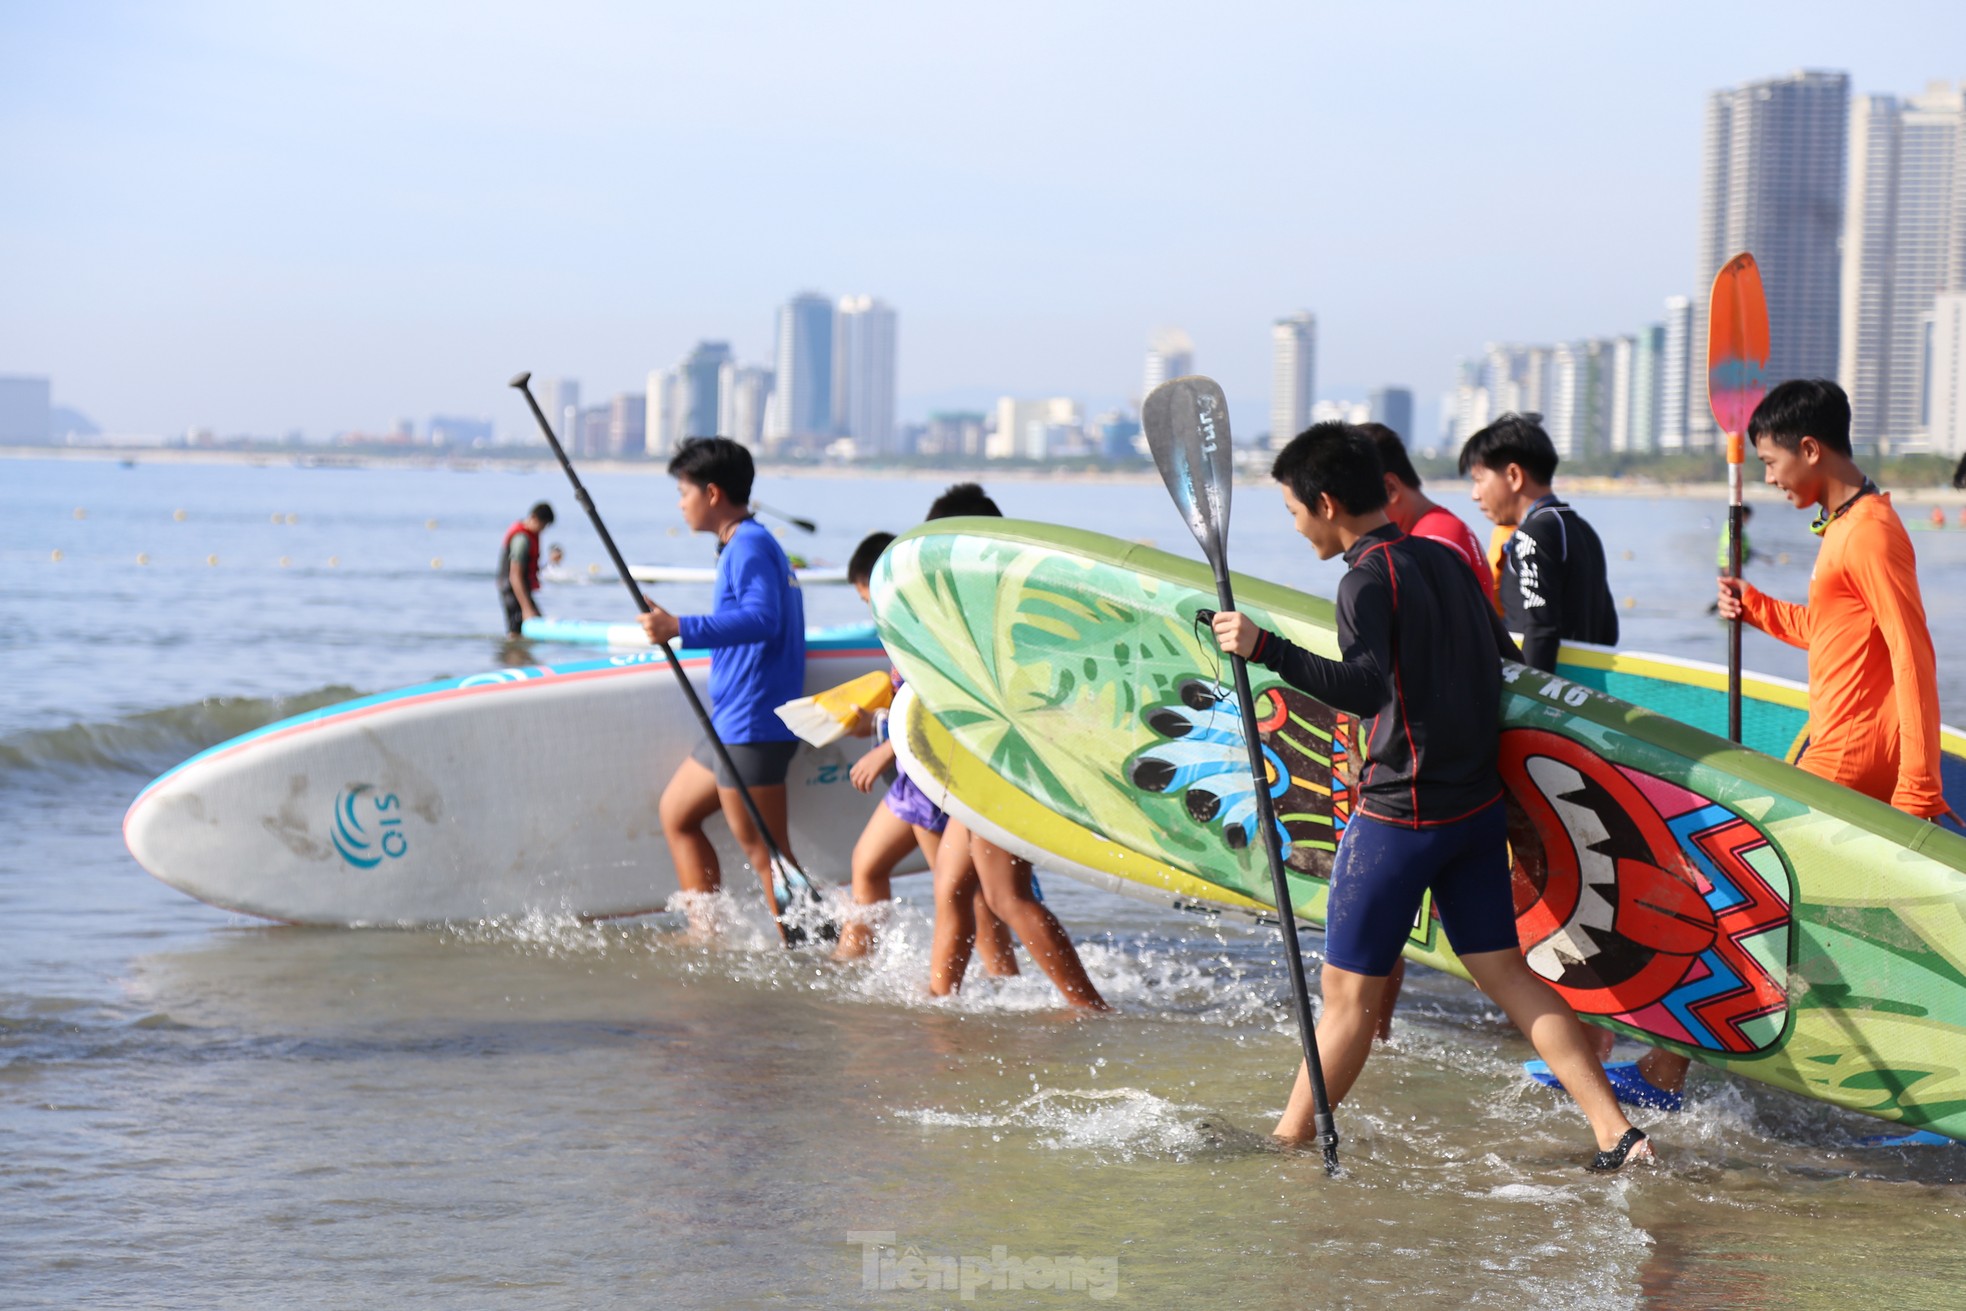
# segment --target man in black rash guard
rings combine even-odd
[[[1498,758],[1501,659],[1516,653],[1464,561],[1435,541],[1405,536],[1386,518],[1384,476],[1370,437],[1348,424],[1325,422],[1300,435],[1279,454],[1272,471],[1297,529],[1324,560],[1343,553],[1350,568],[1336,589],[1336,622],[1341,661],[1307,652],[1236,612],[1219,613],[1212,624],[1221,649],[1258,660],[1325,704],[1366,720],[1368,736],[1355,806],[1335,854],[1328,895],[1318,1050],[1333,1105],[1348,1094],[1369,1056],[1387,978],[1429,889],[1450,943],[1477,985],[1504,1010],[1563,1081],[1589,1119],[1599,1148],[1590,1168],[1606,1171],[1653,1156],[1650,1144],[1624,1117],[1576,1015],[1519,954]],[[1302,1066],[1275,1135],[1289,1143],[1305,1142],[1313,1130],[1308,1074]]]
[[[1507,413],[1469,438],[1459,456],[1459,471],[1473,478],[1472,497],[1487,518],[1499,525],[1517,528],[1505,547],[1497,586],[1505,622],[1523,637],[1523,663],[1547,672],[1555,672],[1560,640],[1573,640],[1615,646],[1620,632],[1616,607],[1608,585],[1604,550],[1596,533],[1576,511],[1554,496],[1550,486],[1560,459],[1537,414]]]

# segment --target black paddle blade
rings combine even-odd
[[[1160,385],[1143,401],[1142,420],[1147,440],[1168,491],[1211,564],[1221,559],[1227,536],[1233,471],[1231,438],[1226,397],[1217,382],[1199,375],[1174,379]]]
[[[515,388],[524,390],[530,379],[530,372],[526,371],[519,374],[509,381],[508,385]]]

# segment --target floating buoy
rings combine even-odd
[[[290,557],[282,555],[279,559],[279,567],[286,568],[290,566]]]
[[[1635,559],[1634,551],[1628,548],[1623,551],[1623,559],[1626,561],[1631,561]]]
[[[299,520],[298,515],[294,513],[288,513],[285,517],[286,524],[290,526],[298,524]]]
[[[1623,602],[1623,607],[1628,610],[1635,608],[1635,597],[1631,596],[1627,596]]]
[[[328,568],[334,568],[338,567],[339,561],[338,556],[330,556],[327,562]]]
[[[275,511],[271,516],[270,520],[273,525],[280,525],[284,523],[284,515]]]
[[[185,521],[187,517],[186,511],[180,508],[173,511],[173,516],[174,521],[181,522]]]
[[[1777,561],[1778,565],[1787,566],[1790,562],[1790,555],[1786,552],[1780,552],[1777,557]]]
[[[437,519],[432,518],[426,520],[425,526],[427,530],[434,531],[438,529],[439,523]]]
[[[63,552],[58,548],[51,551],[51,562],[60,562],[63,558]]]
[[[79,521],[87,519],[87,513],[84,508],[78,507],[73,512],[73,518]]]
[[[433,557],[430,562],[430,567],[434,570],[442,568],[442,557]]]
[[[149,557],[147,553],[139,552],[136,557],[136,564],[140,566],[147,566],[149,563]]]
[[[215,554],[209,554],[206,558],[206,562],[208,566],[216,566],[219,561],[219,557]]]
[[[587,567],[588,576],[595,576],[599,574],[600,568],[597,563],[590,563]]]

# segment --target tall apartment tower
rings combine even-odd
[[[1281,447],[1309,426],[1311,409],[1315,399],[1316,320],[1314,315],[1306,311],[1278,319],[1272,327],[1272,401],[1270,439],[1271,447]]]
[[[1410,447],[1418,435],[1413,431],[1414,405],[1412,390],[1403,387],[1387,386],[1368,392],[1368,416],[1370,421],[1382,424],[1399,434]]]
[[[755,451],[761,446],[768,401],[772,393],[773,375],[771,370],[757,366],[744,366],[728,360],[722,367],[718,386],[719,405],[718,432]]]
[[[1708,99],[1704,137],[1703,179],[1689,351],[1688,445],[1708,449],[1715,441],[1704,367],[1709,289],[1723,262],[1745,249],[1755,255],[1765,288],[1772,330],[1768,383],[1800,377],[1834,377],[1838,366],[1841,256],[1845,194],[1846,133],[1849,102],[1848,75],[1840,72],[1801,71],[1713,92]]]
[[[1928,416],[1926,449],[1950,457],[1966,456],[1966,290],[1952,290],[1936,295],[1930,317],[1932,346],[1927,381]]]
[[[1850,171],[1842,269],[1840,350],[1837,377],[1852,398],[1852,442],[1869,448],[1886,441],[1894,451],[1919,447],[1928,427],[1928,319],[1938,294],[1966,283],[1966,177],[1962,176],[1962,152],[1966,152],[1966,93],[1943,82],[1904,102],[1892,96],[1860,96],[1853,103],[1850,130]]]
[[[895,454],[895,417],[897,393],[896,349],[897,323],[895,311],[879,300],[865,295],[843,297],[837,305],[833,385],[833,417],[835,430],[854,439],[860,456]]]
[[[1162,383],[1171,379],[1194,373],[1193,345],[1186,333],[1177,328],[1167,328],[1156,332],[1150,340],[1144,368],[1142,400]]]
[[[683,385],[682,410],[683,438],[721,435],[720,386],[724,368],[734,360],[727,342],[705,340],[700,342],[678,366]]]
[[[1675,451],[1686,447],[1688,440],[1689,353],[1692,325],[1692,300],[1685,296],[1672,296],[1665,301],[1665,319],[1662,329],[1662,353],[1659,366],[1658,450]]]
[[[764,437],[768,444],[831,436],[833,423],[832,395],[835,313],[833,301],[824,295],[808,292],[795,295],[778,313],[775,359],[775,395]]]

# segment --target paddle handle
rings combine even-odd
[[[1242,656],[1231,653],[1230,660],[1255,793],[1257,821],[1268,859],[1290,981],[1293,990],[1304,1058],[1311,1083],[1316,1133],[1328,1172],[1337,1170],[1338,1137],[1326,1090],[1309,998],[1307,980],[1285,870],[1285,864],[1246,662]],[[1235,607],[1228,572],[1218,564],[1214,571],[1220,610],[1233,611]]]
[[[708,712],[670,643],[661,643],[660,648],[700,726],[727,774],[733,779],[742,802],[775,865],[792,872],[802,881],[807,881],[803,870],[779,848],[770,828],[737,769]],[[634,599],[638,613],[648,614],[652,608],[635,579],[530,389],[529,374],[522,374],[510,384],[521,391],[540,429],[573,488],[577,501],[586,511],[622,581]],[[784,907],[775,908],[782,914]]]
[[[1729,492],[1729,576],[1737,581],[1742,577],[1743,561],[1744,508],[1743,470],[1744,462],[1744,440],[1742,434],[1730,432],[1727,436]],[[1728,656],[1728,734],[1731,742],[1743,742],[1742,717],[1742,646],[1743,624],[1738,615],[1729,621]]]

